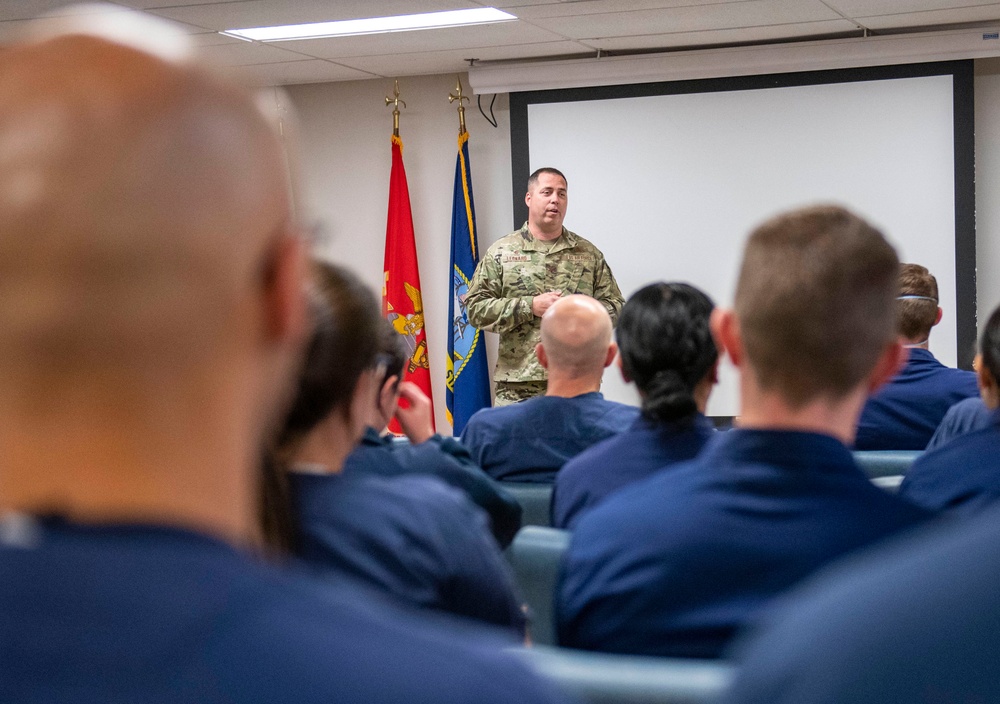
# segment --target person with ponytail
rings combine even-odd
[[[924,453],[909,469],[900,487],[900,495],[921,506],[936,511],[947,511],[951,514],[966,516],[976,513],[1000,500],[1000,466],[996,459],[1000,451],[1000,306],[992,313],[981,335],[977,377],[982,401],[990,416],[984,427],[956,437],[934,450]]]
[[[642,414],[627,431],[595,445],[569,461],[556,476],[552,502],[554,527],[572,529],[581,516],[615,491],[675,464],[695,457],[714,432],[712,425],[703,415],[710,394],[717,381],[718,352],[708,326],[713,303],[705,293],[688,284],[659,282],[645,286],[632,295],[622,309],[616,331],[619,352],[618,363],[624,380],[635,384],[641,398]]]
[[[448,612],[506,628],[522,637],[525,623],[511,572],[489,530],[487,516],[460,491],[429,475],[389,477],[343,472],[344,462],[359,442],[372,416],[387,364],[378,352],[384,325],[375,296],[350,271],[320,262],[314,267],[320,301],[316,301],[316,326],[300,376],[296,396],[263,466],[261,521],[265,538],[274,552],[295,555],[320,574],[359,581],[411,607]]]

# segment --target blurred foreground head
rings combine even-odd
[[[0,503],[9,508],[61,511],[84,519],[123,515],[213,522],[210,509],[188,495],[209,491],[226,532],[240,532],[246,507],[252,514],[252,468],[261,433],[278,409],[303,331],[301,244],[295,234],[283,151],[275,131],[247,93],[185,59],[150,52],[69,29],[62,34],[8,48],[0,56],[0,450]]]

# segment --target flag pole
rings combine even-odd
[[[393,99],[386,95],[385,100],[386,107],[391,104],[395,107],[392,113],[393,119],[393,136],[399,138],[399,119],[400,115],[399,104],[406,108],[406,103],[400,99],[399,83],[397,78],[394,83]],[[463,118],[463,126],[464,124],[464,116]]]
[[[463,87],[459,76],[457,76],[456,93],[449,93],[448,99],[450,104],[458,100],[459,128],[459,135],[461,136],[467,132],[465,118],[465,108],[461,100],[471,101],[468,96],[463,95]]]

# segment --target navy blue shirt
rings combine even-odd
[[[471,417],[461,435],[461,441],[469,450],[473,458],[489,475],[498,480],[547,483],[552,482],[559,469],[570,459],[597,442],[628,429],[639,415],[639,408],[607,400],[597,391],[569,398],[542,395],[512,405],[480,410]]]
[[[793,595],[775,614],[771,624],[742,648],[735,686],[724,700],[726,704],[974,704],[1000,702],[1000,679],[997,675],[997,655],[1000,651],[1000,600],[997,596],[1000,571],[1000,511],[993,509],[972,520],[935,525],[909,538],[847,562]]]
[[[992,412],[986,407],[980,397],[966,399],[955,404],[949,409],[926,447],[927,452],[937,448],[954,438],[989,425]]]
[[[552,496],[552,526],[564,529],[573,529],[580,517],[611,494],[628,485],[647,478],[665,467],[694,458],[714,433],[713,424],[700,414],[689,422],[679,423],[661,423],[639,417],[627,431],[594,445],[566,463],[556,477]]]
[[[868,399],[860,417],[855,445],[857,450],[924,450],[938,426],[951,406],[964,399],[979,396],[975,373],[947,367],[938,362],[929,351],[921,348],[909,349],[909,359],[900,373]]]
[[[525,622],[510,569],[488,531],[486,515],[459,492],[433,477],[413,475],[391,479],[366,475],[314,474],[295,471],[289,473],[296,528],[296,554],[319,571],[349,575],[418,608],[442,610],[523,631]]]
[[[383,437],[373,428],[369,427],[358,445],[345,461],[342,472],[347,475],[359,473],[389,477],[416,474],[432,475],[461,490],[489,516],[493,533],[501,547],[509,545],[520,527],[522,510],[520,504],[475,464],[465,447],[456,439],[436,434],[426,441],[416,445]]]
[[[738,628],[753,620],[774,597],[834,558],[924,520],[926,512],[872,485],[844,445],[830,436],[800,432],[739,429],[715,435],[696,460],[619,491],[581,519],[571,539],[558,589],[557,610],[560,644],[584,649],[660,656],[717,657]]]
[[[960,436],[933,451],[927,452],[917,459],[905,475],[899,490],[900,495],[917,504],[936,511],[948,510],[954,514],[971,515],[1000,500],[1000,410],[993,412],[987,427]]]
[[[308,704],[394,702],[437,704],[444,702],[555,702],[561,700],[500,648],[507,640],[400,609],[342,581],[323,584],[304,575],[267,565],[214,539],[181,529],[135,525],[79,526],[55,519],[16,521],[10,515],[0,522],[0,701],[24,704],[175,704],[188,701],[203,704]]]

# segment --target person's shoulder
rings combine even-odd
[[[540,406],[544,404],[542,400],[552,397],[539,396],[520,401],[509,405],[482,409],[473,414],[466,426],[467,431],[471,426],[475,428],[505,426],[522,418],[538,411]]]
[[[1000,427],[995,422],[955,437],[942,445],[926,452],[916,459],[906,474],[909,479],[927,474],[966,472],[972,467],[986,464],[993,465],[993,454],[1000,448]]]
[[[603,259],[603,254],[600,249],[589,240],[575,232],[565,229],[564,234],[572,248],[581,252],[589,252]]]
[[[520,251],[526,243],[523,230],[517,230],[495,240],[488,248],[484,257],[488,257],[500,253],[510,251]]]
[[[947,420],[955,420],[967,418],[975,419],[980,418],[988,419],[992,413],[979,396],[964,399],[957,402],[950,407],[945,415],[943,422]]]
[[[674,464],[669,472],[657,472],[652,476],[624,487],[614,493],[581,518],[574,532],[582,536],[612,533],[623,536],[627,533],[637,535],[646,534],[650,531],[658,532],[671,531],[667,524],[686,523],[685,516],[693,505],[689,498],[705,471],[698,459]]]
[[[586,474],[598,468],[606,471],[608,468],[607,461],[617,457],[621,448],[626,448],[635,441],[635,435],[639,432],[634,429],[630,429],[600,441],[584,450],[575,456],[569,459],[556,476],[556,484],[563,483],[580,475]]]
[[[996,677],[981,675],[981,658],[999,643],[989,595],[995,591],[995,572],[1000,563],[995,545],[1000,537],[999,511],[994,510],[974,520],[951,523],[937,523],[875,549],[850,556],[819,573],[785,597],[781,609],[771,611],[769,622],[731,652],[740,665],[735,685],[723,700],[726,704],[775,703],[922,701],[929,691],[948,691],[940,687],[955,684],[977,701],[995,701],[1000,694]],[[919,586],[901,591],[900,584]]]
[[[402,610],[361,588],[342,583],[316,582],[304,578],[273,579],[272,592],[251,614],[242,638],[248,651],[256,649],[267,653],[267,673],[272,688],[287,686],[299,702],[327,701],[362,702],[519,701],[548,702],[557,700],[546,687],[501,649],[511,643],[489,632]]]
[[[638,418],[641,412],[639,408],[633,405],[611,400],[601,397],[600,401],[600,405],[608,409],[609,412],[613,412],[617,414],[627,416],[633,421]]]

